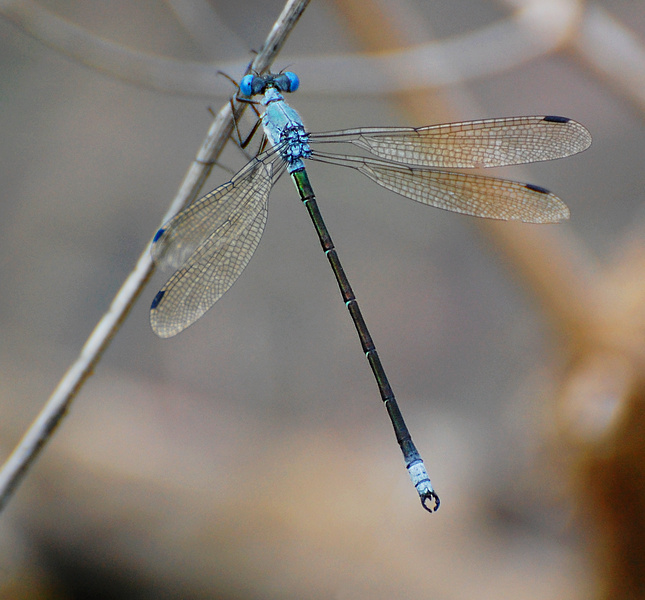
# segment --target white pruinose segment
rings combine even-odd
[[[303,158],[308,158],[312,155],[308,140],[308,135],[305,130],[302,120],[298,113],[286,103],[279,90],[271,86],[266,89],[262,102],[266,107],[263,117],[262,124],[266,135],[272,145],[279,148],[280,154],[287,164],[289,173],[304,168]]]
[[[407,466],[407,469],[413,484],[421,496],[425,496],[434,495],[434,491],[423,461],[420,459]]]

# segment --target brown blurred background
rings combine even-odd
[[[428,208],[386,192],[352,172],[312,163],[310,178],[412,433],[443,503],[436,516],[423,511],[412,489],[372,377],[306,213],[286,178],[272,193],[268,225],[258,251],[241,278],[212,311],[179,337],[162,342],[149,330],[148,307],[166,274],[157,273],[52,441],[0,518],[0,598],[371,598],[645,598],[645,497],[643,409],[645,267],[643,190],[645,55],[645,4],[628,0],[511,2],[471,0],[312,1],[274,66],[298,72],[302,87],[290,100],[312,131],[374,125],[417,124],[525,114],[559,114],[584,122],[595,138],[592,148],[578,157],[496,173],[550,188],[571,208],[571,223],[556,226],[496,225]],[[1,155],[0,236],[0,444],[6,457],[72,361],[157,227],[212,119],[233,88],[216,70],[238,77],[283,7],[279,0],[226,2],[42,0],[12,3],[29,15],[58,19],[85,32],[108,57],[118,48],[151,59],[127,82],[87,53],[85,66],[17,26],[0,6]],[[152,71],[152,57],[173,58],[189,74],[184,93],[170,93],[161,68],[156,89],[144,84]],[[411,48],[409,70],[386,67],[400,48]],[[232,144],[221,163],[236,171],[245,160]],[[419,75],[431,62],[444,77],[432,86]],[[37,23],[74,45],[59,20]],[[215,169],[208,189],[229,179],[226,169]],[[207,77],[189,79],[192,64],[203,63]]]

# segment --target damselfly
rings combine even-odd
[[[569,217],[569,209],[559,198],[542,187],[500,179],[441,170],[448,168],[496,167],[562,158],[586,150],[592,141],[589,132],[578,122],[559,116],[532,116],[492,119],[413,128],[405,127],[362,128],[320,133],[307,132],[298,113],[284,102],[283,93],[296,91],[300,82],[294,73],[247,75],[240,82],[240,92],[246,99],[263,94],[262,125],[271,147],[257,155],[230,180],[174,216],[154,237],[152,251],[155,262],[177,269],[153,300],[150,313],[151,326],[159,337],[173,337],[201,317],[234,284],[256,249],[266,223],[268,197],[274,183],[287,169],[311,218],[351,316],[393,426],[408,472],[425,508],[431,512],[439,507],[439,498],[433,488],[420,455],[411,438],[350,285],[318,207],[303,161],[307,159],[353,168],[391,191],[425,204],[473,216],[538,223],[554,223]],[[352,144],[378,158],[324,152],[315,146],[329,143]]]

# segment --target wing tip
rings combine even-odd
[[[153,331],[157,336],[163,339],[167,339],[173,337],[182,331],[175,328],[170,328],[164,325],[156,320],[156,315],[151,311],[150,318],[150,324]]]
[[[580,123],[570,118],[554,115],[547,115],[541,118],[542,120],[549,123],[556,123],[566,125],[576,131],[576,135],[575,139],[572,139],[572,155],[583,151],[589,148],[592,143],[592,136],[588,129]]]
[[[179,333],[183,329],[177,329],[177,327],[169,327],[168,325],[161,322],[163,313],[159,313],[158,307],[166,293],[166,290],[161,290],[156,295],[151,303],[150,312],[150,324],[153,331],[159,338],[169,338]]]

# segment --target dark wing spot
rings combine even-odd
[[[153,243],[157,242],[160,237],[162,236],[165,231],[165,228],[160,228],[156,233],[153,239]]]
[[[548,122],[563,123],[567,123],[571,120],[570,119],[566,117],[556,116],[545,116],[543,120]]]
[[[542,187],[532,184],[528,184],[528,183],[524,185],[527,189],[540,193],[546,194],[546,195],[550,194],[550,191]]]
[[[161,300],[165,294],[164,290],[160,291],[159,291],[153,300],[151,306],[151,310],[154,310],[158,305]]]

